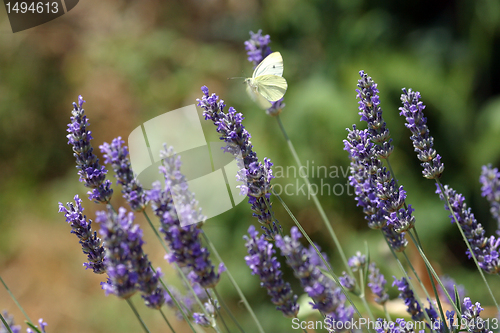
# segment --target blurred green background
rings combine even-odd
[[[500,2],[495,0],[459,1],[276,0],[272,1],[205,0],[165,1],[85,0],[58,20],[12,35],[3,6],[0,13],[0,273],[33,320],[43,316],[50,332],[140,332],[139,326],[125,303],[112,296],[105,297],[98,283],[103,279],[82,268],[85,257],[62,214],[57,214],[57,203],[70,201],[76,193],[83,197],[87,215],[91,218],[100,207],[86,200],[86,189],[78,181],[72,152],[65,136],[73,101],[83,94],[95,148],[119,135],[126,139],[132,130],[147,120],[171,110],[195,103],[204,84],[242,114],[259,158],[270,157],[277,169],[295,165],[275,120],[262,111],[247,97],[243,84],[227,77],[251,76],[252,70],[243,45],[251,30],[271,34],[271,49],[282,53],[288,86],[281,118],[304,164],[347,169],[349,164],[343,145],[347,127],[359,122],[355,89],[359,70],[365,70],[378,84],[382,109],[396,147],[391,161],[400,183],[404,185],[416,213],[418,232],[436,269],[464,284],[473,300],[490,307],[492,303],[472,263],[464,254],[466,247],[434,192],[434,183],[421,177],[421,170],[399,111],[401,87],[421,91],[430,130],[446,168],[442,180],[466,196],[467,202],[490,235],[498,228],[490,216],[488,204],[480,195],[478,179],[482,164],[500,165]],[[268,332],[289,332],[291,323],[278,312],[244,262],[245,249],[242,237],[249,225],[256,224],[246,200],[233,209],[208,221],[205,227]],[[312,177],[311,182],[344,189],[343,195],[324,194],[319,197],[348,256],[364,248],[367,241],[372,258],[378,262],[391,285],[392,275],[401,276],[379,232],[368,229],[353,196],[347,195],[346,179],[340,172],[339,177]],[[304,195],[282,195],[311,237],[326,251],[339,274],[343,266],[312,202]],[[147,251],[155,266],[161,266],[170,284],[181,286],[141,215],[136,221],[144,226]],[[254,327],[226,276],[222,278],[219,289],[241,322],[253,333]],[[142,306],[140,297],[133,298],[153,333],[167,330],[159,315]],[[20,324],[23,318],[4,289],[0,288],[0,309],[10,310]],[[293,222],[275,199],[275,212],[287,233]],[[214,125],[204,123],[207,140],[217,141]],[[285,276],[299,294],[303,291],[287,268]],[[500,297],[498,276],[487,276],[495,293]],[[279,177],[276,184],[296,184],[297,178]],[[411,245],[408,251],[421,271],[423,267]],[[114,206],[123,205],[119,188],[115,188]],[[180,333],[187,327],[168,312]],[[396,300],[393,311],[403,309]]]

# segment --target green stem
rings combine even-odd
[[[489,292],[498,311],[500,311],[500,308],[492,291],[477,260],[476,256],[473,251],[465,234],[451,206],[448,198],[444,190],[443,186],[437,178],[436,182],[440,188],[442,194],[445,199],[449,209],[452,214],[455,223],[459,229],[462,236],[474,261],[481,276]]]
[[[415,300],[419,305],[421,309],[425,309],[422,302],[415,289],[411,280],[399,259],[396,254],[394,250],[391,246],[384,234],[384,238],[400,269],[404,276],[405,276],[409,286],[413,293],[415,298]],[[424,317],[425,317],[431,327],[431,331],[432,330],[437,333],[433,327],[432,323],[427,313],[427,311],[423,310]]]
[[[175,333],[175,331],[169,322],[166,316],[162,310],[163,309],[159,309],[159,311],[161,314],[163,318],[169,327],[172,332],[173,333]]]
[[[3,285],[6,290],[14,302],[23,314],[29,323],[33,324],[33,323],[18,301],[4,281],[0,275],[0,281]]]
[[[146,325],[137,311],[135,307],[131,301],[130,298],[126,299],[126,300],[128,304],[132,310],[134,314],[140,323],[143,329],[146,333],[150,333]]]
[[[5,328],[7,329],[8,333],[13,333],[10,327],[1,313],[0,314],[0,319],[2,322]]]
[[[447,333],[449,330],[448,326],[446,323],[446,318],[443,311],[442,306],[439,295],[437,291],[434,279],[427,264],[425,264],[427,272],[431,282],[433,290],[438,306],[441,318],[442,323],[445,325]],[[416,228],[412,228],[419,246],[422,248],[422,245],[418,236],[418,234]],[[410,233],[412,232],[410,229]]]
[[[183,318],[188,324],[193,332],[196,333],[196,331],[192,325],[191,321],[189,319],[184,311],[184,310],[180,304],[174,296],[170,291],[164,282],[162,278],[159,279],[159,280],[164,289],[165,289],[172,300],[176,306],[179,310]],[[151,264],[150,266],[154,273],[154,269]]]
[[[246,298],[233,277],[226,265],[226,273],[232,284],[236,290],[247,310],[250,314],[258,329],[260,333],[265,333],[258,319],[252,309]],[[220,262],[224,262],[213,244],[203,230],[200,231],[202,235],[214,254]]]
[[[228,314],[232,320],[237,326],[239,330],[243,333],[245,333],[244,329],[242,328],[237,320],[234,316],[232,312],[227,306],[223,299],[219,294],[216,288],[215,287],[212,289],[218,300],[221,304],[224,309]]]
[[[337,275],[333,271],[330,265],[326,260],[315,244],[311,239],[298,221],[283,200],[274,190],[274,188],[271,188],[272,193],[276,196],[297,226],[301,232],[310,244],[314,248],[318,255],[322,260],[325,266],[328,270],[337,284],[341,289],[343,293],[349,301],[360,318],[363,316],[361,314],[354,303],[350,297],[346,289],[342,285],[339,280]]]
[[[375,319],[372,313],[368,303],[367,303],[365,295],[365,291],[364,276],[363,271],[361,268],[359,271],[360,279],[361,293],[359,296],[363,303],[366,309],[370,319],[373,321],[375,321]]]
[[[329,233],[333,240],[346,269],[350,276],[355,279],[354,274],[351,268],[348,264],[348,262],[343,250],[338,239],[324,210],[315,193],[309,191],[311,194],[314,203]],[[306,175],[302,175],[300,171],[303,167],[299,157],[283,125],[279,116],[279,114],[276,118],[279,126],[284,136],[286,141],[295,161],[299,168],[299,174],[305,182],[310,191],[311,185],[309,180]]]
[[[443,291],[448,298],[449,301],[452,306],[457,314],[461,314],[461,311],[457,308],[455,303],[447,291],[445,287],[442,283],[434,269],[425,255],[422,249],[418,244],[414,238],[413,234],[412,233],[408,233],[416,246],[422,258],[425,262],[427,266],[436,280],[440,285]]]
[[[209,301],[212,305],[213,306],[216,313],[217,313],[217,317],[221,320],[223,325],[228,333],[230,332],[230,331],[223,317],[222,316],[216,303],[211,296],[206,288],[205,287],[205,292]]]
[[[385,303],[384,302],[383,309],[384,307],[384,312],[387,320],[389,321],[387,322],[391,322],[392,320],[390,315],[387,309],[387,307]]]

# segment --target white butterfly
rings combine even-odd
[[[264,109],[267,109],[271,107],[271,102],[275,102],[283,97],[287,89],[287,81],[282,77],[283,73],[283,60],[281,54],[278,52],[274,52],[266,57],[255,69],[251,78],[244,79],[247,84],[247,92],[250,96],[258,105]]]

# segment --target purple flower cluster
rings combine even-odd
[[[68,144],[72,144],[78,170],[79,179],[86,187],[93,188],[88,193],[90,200],[101,203],[108,203],[112,196],[111,182],[105,179],[107,171],[104,166],[99,166],[99,160],[93,152],[93,148],[90,141],[92,139],[91,132],[87,130],[89,123],[82,107],[85,102],[80,94],[78,98],[78,103],[73,103],[71,122],[68,126],[67,132],[71,133],[67,135]]]
[[[498,227],[497,233],[500,234],[500,173],[498,168],[493,168],[490,164],[482,167],[482,172],[479,180],[482,186],[481,188],[483,197],[486,197],[491,206],[490,211],[493,217],[496,219]]]
[[[450,215],[451,222],[455,223],[454,214],[463,231],[481,268],[488,273],[497,275],[500,271],[500,264],[498,248],[500,244],[500,239],[494,236],[488,237],[485,236],[485,231],[480,223],[477,222],[474,215],[465,203],[465,199],[462,194],[458,193],[450,187],[445,184],[443,194],[438,183],[436,192],[444,202],[447,198],[451,207],[452,211]],[[445,209],[450,211],[450,207],[445,203]],[[471,259],[472,257],[468,249],[466,252]]]
[[[410,287],[408,282],[406,278],[402,276],[401,280],[397,280],[394,276],[393,286],[397,286],[399,291],[400,291],[399,298],[403,299],[404,302],[407,307],[407,311],[411,316],[413,320],[418,321],[423,320],[425,316],[420,305],[416,299],[413,292]],[[434,328],[438,326],[437,321],[439,320],[438,315],[433,306],[429,300],[429,308],[425,308],[425,310],[430,320],[431,320],[430,327]],[[444,329],[444,326],[439,326],[443,329]]]
[[[206,120],[212,120],[217,127],[217,131],[221,136],[219,138],[227,143],[224,151],[232,153],[236,158],[241,152],[242,160],[236,159],[240,169],[238,180],[245,182],[240,187],[242,194],[246,194],[252,207],[253,214],[260,222],[267,238],[272,239],[281,232],[281,227],[277,221],[273,221],[271,210],[270,192],[271,188],[270,181],[274,177],[272,173],[272,164],[269,159],[265,158],[263,163],[259,161],[250,140],[251,136],[242,124],[243,116],[241,113],[237,113],[234,108],[230,107],[227,113],[224,112],[225,105],[223,100],[219,101],[219,97],[215,94],[209,95],[209,91],[207,87],[203,85],[202,90],[204,95],[201,100],[197,99],[198,105],[204,109],[203,113]]]
[[[295,276],[299,279],[304,290],[314,301],[313,307],[334,320],[338,322],[345,322],[352,319],[353,311],[353,307],[346,307],[345,302],[345,297],[342,292],[341,288],[337,286],[321,272],[317,266],[311,264],[310,259],[300,242],[301,234],[295,226],[291,230],[291,236],[282,237],[279,235],[276,236],[276,246],[281,249],[281,254],[287,258],[286,262],[293,270]]]
[[[77,194],[74,198],[75,203],[69,202],[66,204],[67,208],[64,207],[62,203],[59,203],[59,212],[65,212],[66,221],[70,224],[72,229],[71,233],[74,233],[79,239],[83,251],[87,256],[89,262],[83,264],[87,269],[91,268],[95,274],[100,274],[105,273],[106,269],[103,261],[104,259],[104,249],[101,245],[101,240],[97,236],[95,230],[93,233],[91,226],[92,221],[87,219],[83,212],[82,201]]]
[[[127,213],[125,208],[120,207],[117,214],[109,208],[106,212],[102,211],[96,213],[96,221],[101,227],[100,232],[104,239],[106,246],[106,258],[105,263],[109,277],[108,282],[102,284],[107,295],[111,293],[123,298],[128,298],[134,294],[136,290],[140,290],[147,306],[158,310],[164,302],[164,291],[159,285],[159,279],[161,275],[161,271],[153,272],[149,261],[142,248],[143,243],[142,236],[142,231],[137,224],[133,224],[135,215],[131,212]]]
[[[474,305],[471,301],[469,297],[465,297],[463,302],[462,309],[462,313],[461,317],[466,321],[467,325],[467,330],[472,333],[486,333],[492,331],[488,331],[488,325],[484,323],[484,319],[480,318],[480,313],[484,310],[478,301]]]
[[[256,33],[250,32],[251,38],[244,42],[245,48],[247,51],[248,61],[252,62],[255,67],[265,58],[272,52],[269,46],[271,40],[269,35],[262,36],[262,30],[260,30]]]
[[[430,134],[429,130],[426,124],[427,120],[423,113],[425,106],[420,100],[421,96],[419,92],[415,92],[410,89],[407,91],[405,87],[401,96],[401,100],[404,106],[399,108],[400,114],[406,118],[406,126],[412,133],[411,139],[413,142],[414,149],[417,154],[418,159],[422,162],[423,171],[422,172],[424,177],[430,179],[435,179],[440,178],[444,170],[444,165],[441,161],[441,156],[432,148],[434,139]]]
[[[358,73],[361,77],[357,85],[359,89],[356,89],[358,101],[360,113],[359,114],[361,117],[360,121],[366,121],[368,125],[368,132],[372,141],[375,145],[374,148],[378,157],[381,158],[385,158],[389,157],[393,150],[392,139],[390,138],[390,134],[382,115],[382,110],[379,106],[380,102],[378,94],[377,84],[362,70]]]
[[[385,237],[391,246],[395,251],[403,251],[407,245],[407,241],[405,238],[405,231],[412,227],[415,222],[415,218],[411,214],[413,211],[410,204],[406,210],[403,206],[406,194],[402,187],[397,188],[394,180],[388,171],[382,164],[376,153],[375,144],[371,141],[371,137],[368,130],[358,130],[354,124],[353,130],[347,129],[348,133],[347,140],[344,140],[345,149],[349,153],[351,177],[349,177],[350,185],[354,187],[357,203],[357,205],[362,207],[369,227],[375,229],[381,229]]]
[[[383,305],[390,298],[386,291],[385,286],[387,282],[384,276],[376,266],[377,265],[373,262],[368,266],[369,272],[368,281],[368,285],[375,296],[375,301],[379,304]]]
[[[120,137],[114,138],[111,144],[105,143],[100,146],[100,151],[104,154],[105,164],[111,163],[112,167],[116,174],[117,179],[117,183],[122,185],[122,192],[123,196],[129,204],[132,210],[136,212],[140,212],[144,210],[147,204],[145,193],[141,185],[135,177],[132,169],[127,146],[124,146],[124,142]]]
[[[247,249],[249,255],[245,257],[246,262],[252,271],[252,274],[260,277],[262,287],[266,288],[273,304],[277,305],[277,310],[281,311],[285,317],[293,318],[296,317],[300,307],[297,303],[297,295],[294,294],[289,284],[284,282],[282,275],[281,266],[276,256],[273,255],[277,252],[273,249],[273,244],[267,241],[264,235],[259,236],[253,225],[248,228],[249,237],[244,235]]]
[[[187,180],[180,170],[181,165],[180,156],[176,156],[172,148],[165,149],[161,156],[164,165],[159,169],[165,177],[165,189],[162,189],[160,182],[153,183],[153,188],[147,192],[147,197],[151,204],[154,212],[160,221],[160,229],[172,252],[168,256],[169,262],[175,262],[181,267],[188,266],[192,271],[187,275],[193,282],[198,283],[204,288],[214,288],[220,279],[220,275],[225,269],[222,262],[219,267],[219,273],[215,273],[215,269],[209,257],[210,253],[208,249],[202,245],[200,237],[201,230],[196,223],[205,219],[201,213],[193,194],[187,189]],[[181,221],[187,225],[181,227]]]
[[[363,269],[365,267],[366,263],[366,256],[361,254],[359,251],[358,251],[355,256],[353,256],[348,260],[348,264],[354,273],[355,272],[356,272]]]

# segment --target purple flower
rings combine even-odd
[[[484,333],[488,332],[488,324],[483,322],[485,321],[480,317],[480,313],[484,310],[478,301],[474,305],[471,301],[469,297],[465,297],[463,302],[462,313],[461,317],[466,321],[467,325],[467,331],[475,333]]]
[[[82,107],[84,101],[81,94],[78,99],[78,103],[73,103],[74,108],[72,112],[71,122],[68,126],[67,132],[71,133],[67,135],[68,144],[72,144],[77,166],[79,179],[86,187],[93,188],[88,193],[89,199],[99,203],[108,203],[112,196],[111,181],[105,180],[107,171],[104,166],[99,166],[99,160],[93,152],[93,148],[90,141],[92,139],[91,132],[87,130],[89,123]]]
[[[227,143],[224,151],[232,153],[236,158],[241,152],[242,160],[237,157],[237,162],[240,169],[237,179],[244,182],[240,187],[242,193],[248,196],[253,214],[261,224],[265,234],[268,239],[274,239],[275,235],[280,233],[281,227],[276,219],[274,222],[272,216],[270,209],[271,205],[270,196],[271,187],[270,182],[273,177],[271,167],[273,165],[269,159],[265,158],[263,163],[259,161],[250,141],[250,135],[242,124],[243,116],[241,113],[237,113],[235,109],[230,107],[227,113],[224,112],[225,104],[216,94],[209,95],[209,91],[207,87],[203,85],[202,90],[204,95],[201,100],[197,99],[198,105],[204,109],[203,113],[206,120],[212,120],[217,127],[217,131],[221,136],[219,138]]]
[[[9,315],[7,311],[3,311],[3,317],[7,323],[8,326],[13,333],[20,333],[21,331],[21,326],[17,325],[14,324],[14,319],[12,315]],[[5,333],[9,332],[1,320],[0,322],[0,333]]]
[[[382,110],[379,105],[380,103],[378,93],[377,85],[362,69],[358,74],[362,77],[358,81],[357,98],[361,100],[358,102],[360,111],[359,114],[361,117],[360,121],[366,121],[368,125],[368,129],[370,138],[374,144],[374,148],[378,157],[381,158],[388,158],[394,149],[389,131],[382,116]]]
[[[83,213],[82,201],[77,194],[74,198],[75,204],[69,202],[66,204],[67,208],[64,207],[62,203],[59,203],[59,212],[65,212],[66,221],[71,225],[72,229],[71,233],[74,233],[79,239],[83,251],[87,256],[89,262],[83,264],[87,269],[91,268],[95,274],[100,274],[105,273],[106,270],[103,262],[104,258],[104,249],[101,245],[101,240],[97,237],[96,232],[93,232],[91,226],[92,221],[87,219]]]
[[[438,184],[436,184],[437,188],[435,193],[439,194],[441,200],[445,201],[446,196],[453,212],[450,216],[451,222],[455,223],[454,214],[464,233],[481,268],[488,273],[497,275],[500,271],[500,265],[498,248],[500,244],[500,239],[493,236],[489,238],[485,236],[485,231],[480,223],[477,222],[474,215],[465,203],[465,198],[450,187],[445,184],[444,189],[445,193],[443,194]],[[446,202],[445,209],[450,211],[450,208]],[[466,252],[470,258],[472,258],[469,249]]]
[[[434,139],[430,134],[429,130],[426,124],[427,120],[423,113],[425,106],[419,99],[421,97],[419,92],[415,92],[410,89],[403,88],[403,93],[401,96],[401,100],[404,106],[399,108],[400,114],[406,118],[406,126],[412,133],[411,139],[413,142],[414,149],[417,154],[418,159],[422,162],[420,166],[424,167],[422,172],[424,177],[430,179],[435,179],[440,178],[444,170],[444,165],[441,161],[441,156],[432,148]]]
[[[262,36],[262,30],[260,30],[256,33],[250,32],[251,38],[244,43],[247,51],[248,61],[252,62],[255,68],[260,62],[270,54],[271,54],[271,50],[269,46],[271,40],[269,35]]]
[[[369,266],[369,274],[368,281],[369,281],[368,285],[375,296],[375,301],[379,304],[383,305],[389,298],[389,296],[386,291],[385,286],[387,282],[385,279],[384,275],[380,273],[380,270],[376,266],[376,265],[373,261]]]
[[[404,302],[407,307],[407,312],[411,315],[412,319],[416,321],[420,321],[424,319],[424,313],[422,310],[420,305],[416,299],[413,292],[410,287],[408,282],[406,278],[402,276],[401,280],[397,280],[394,276],[394,281],[392,285],[397,286],[399,291],[400,291],[399,298],[403,299]],[[439,327],[440,331],[444,330],[444,326],[439,321],[438,315],[433,306],[429,300],[429,308],[424,309],[432,323],[426,324],[430,327],[434,328]]]
[[[40,326],[40,330],[42,333],[46,333],[45,327],[47,326],[47,323],[42,320],[44,319],[40,318],[38,322]],[[27,328],[27,333],[34,333],[36,332],[29,328]]]
[[[357,272],[358,270],[362,270],[366,264],[366,256],[361,254],[359,251],[358,251],[355,256],[353,256],[348,260],[348,264],[351,268],[353,272]]]
[[[140,212],[144,210],[147,204],[147,201],[145,197],[145,193],[141,185],[136,178],[132,169],[127,146],[124,146],[124,142],[120,137],[114,138],[111,144],[105,143],[100,146],[100,151],[104,154],[105,164],[111,163],[112,167],[116,174],[117,183],[122,185],[122,192],[123,196],[130,205],[132,210],[136,212]]]
[[[180,170],[181,165],[180,156],[177,156],[171,147],[161,153],[163,166],[160,167],[160,171],[165,177],[165,189],[162,189],[160,182],[153,183],[152,189],[147,192],[147,198],[151,203],[154,212],[160,221],[160,231],[164,234],[164,238],[172,251],[168,256],[169,262],[175,262],[181,267],[187,266],[191,271],[188,275],[192,282],[198,283],[204,288],[213,288],[219,281],[220,275],[225,269],[222,263],[219,267],[219,273],[215,273],[215,269],[209,257],[210,253],[208,249],[202,245],[200,238],[201,229],[196,222],[205,220],[194,196],[187,187],[187,180]],[[181,221],[186,225],[182,226]]]
[[[408,209],[403,208],[406,194],[402,187],[397,188],[394,180],[390,175],[389,171],[383,166],[377,155],[374,143],[372,141],[368,130],[358,130],[354,124],[353,130],[347,129],[348,133],[347,140],[344,140],[345,149],[349,154],[351,175],[349,178],[350,185],[354,187],[355,197],[357,201],[357,205],[362,207],[369,227],[375,229],[381,229],[390,246],[396,251],[402,251],[406,248],[407,244],[405,237],[405,231],[413,227],[415,220],[411,214],[413,210],[409,204]]]
[[[448,276],[442,276],[440,279],[449,295],[450,295],[454,303],[456,302],[455,293],[455,286],[459,295],[459,299],[463,299],[465,297],[466,291],[464,286],[462,285],[456,285],[454,279]],[[450,301],[449,300],[440,285],[438,285],[440,296],[444,298],[448,303]]]
[[[276,236],[276,246],[281,249],[281,254],[286,257],[286,262],[293,270],[295,276],[299,279],[304,290],[314,301],[313,308],[317,309],[324,314],[330,316],[334,321],[344,322],[351,319],[353,314],[353,307],[345,307],[345,297],[342,292],[340,287],[336,286],[334,282],[327,278],[320,270],[317,266],[311,264],[310,259],[299,241],[301,235],[296,226],[291,229],[291,236],[282,237],[279,235]]]
[[[285,317],[293,318],[296,317],[300,307],[297,303],[297,295],[294,294],[289,284],[284,282],[282,275],[281,266],[276,256],[273,255],[277,252],[273,249],[273,244],[267,241],[264,235],[259,236],[253,225],[251,225],[248,230],[249,236],[244,236],[246,243],[247,250],[249,255],[245,257],[245,261],[252,271],[252,275],[258,275],[261,281],[261,286],[267,289],[268,294],[271,298],[272,303],[276,305],[278,310],[282,312]]]
[[[354,291],[355,289],[355,284],[356,282],[354,278],[349,275],[344,271],[340,277],[339,275],[339,281],[341,285],[345,288],[350,291]]]
[[[96,222],[100,223],[101,227],[100,232],[104,239],[106,246],[106,258],[105,262],[109,277],[108,282],[102,284],[107,295],[111,293],[123,298],[128,298],[134,294],[136,290],[140,290],[147,306],[158,310],[164,302],[163,290],[159,285],[160,269],[155,273],[153,273],[150,263],[142,248],[143,243],[142,236],[142,231],[137,224],[133,224],[135,215],[131,212],[127,213],[125,208],[120,207],[117,214],[109,208],[107,212],[102,211],[97,213]]]
[[[479,180],[482,185],[481,189],[482,191],[482,196],[487,199],[491,206],[490,211],[492,215],[497,221],[498,228],[497,233],[500,234],[500,173],[498,168],[492,168],[491,164],[486,165],[488,166],[483,166],[481,175]]]

